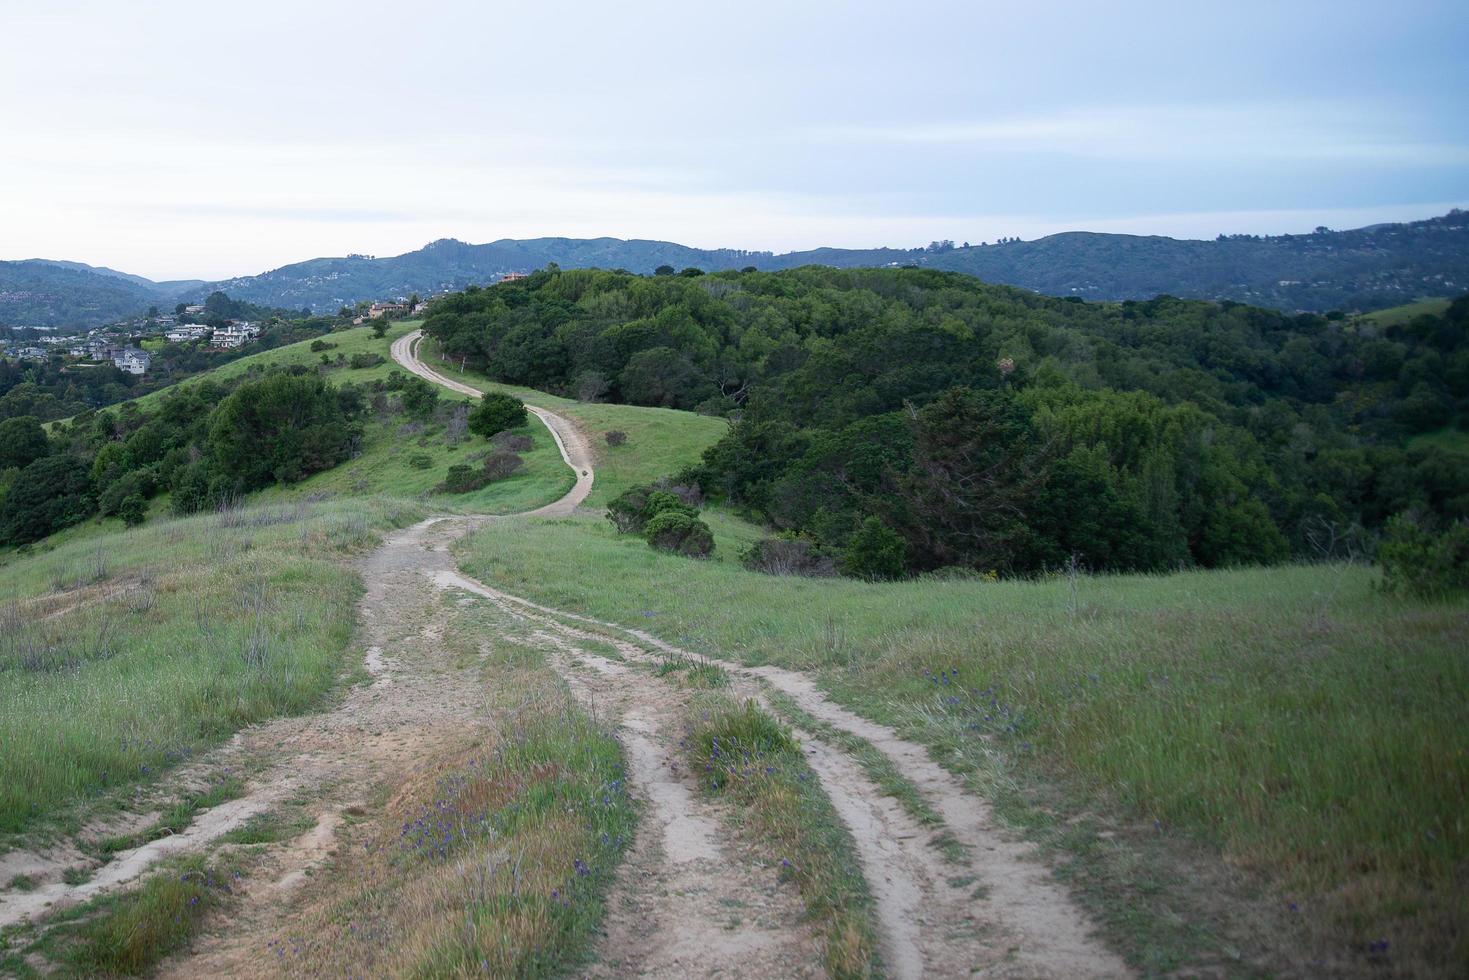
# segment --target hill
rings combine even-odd
[[[908,264],[971,274],[988,282],[1017,286],[1051,295],[1072,295],[1101,300],[1146,299],[1159,295],[1242,302],[1284,310],[1380,309],[1425,296],[1450,296],[1469,288],[1469,215],[1457,211],[1435,219],[1354,230],[1264,237],[1240,235],[1205,241],[1082,232],[1058,234],[1036,240],[969,246],[938,243],[920,249],[819,249],[780,254],[729,249],[697,249],[665,241],[549,238],[498,241],[476,245],[446,238],[397,257],[320,258],[210,285],[233,296],[262,304],[327,311],[362,300],[416,293],[425,296],[492,281],[507,272],[527,272],[554,263],[564,268],[617,268],[647,274],[664,265],[675,268],[779,270],[814,264],[845,268]]]
[[[0,326],[66,329],[93,327],[142,312],[152,305],[173,306],[182,294],[196,289],[202,284],[197,280],[158,282],[110,269],[56,260],[31,259],[18,261],[0,261]]]

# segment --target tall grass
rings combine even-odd
[[[380,531],[419,516],[415,507],[383,501],[358,501],[350,505],[319,504],[207,514],[73,543],[0,567],[0,594],[8,598],[0,617],[0,831],[25,831],[75,805],[154,778],[162,771],[256,720],[312,708],[337,676],[352,634],[358,580],[342,560],[373,542]],[[106,574],[76,579],[69,569],[92,567],[98,553],[106,554]]]
[[[1461,911],[1469,897],[1461,871],[1469,857],[1469,604],[1420,605],[1381,595],[1368,568],[1319,566],[1079,579],[1032,582],[915,581],[887,585],[764,577],[727,562],[693,562],[651,553],[591,519],[486,528],[460,551],[466,570],[488,582],[572,610],[640,627],[702,652],[814,670],[840,699],[936,747],[938,757],[961,767],[992,770],[997,753],[1015,778],[1039,777],[1065,788],[1074,802],[1117,818],[1184,832],[1299,897],[1352,944],[1365,950],[1388,939],[1437,964],[1466,954]]]

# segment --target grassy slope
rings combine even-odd
[[[573,419],[586,433],[597,455],[596,480],[586,507],[600,507],[629,486],[667,476],[698,460],[703,450],[718,440],[728,428],[723,420],[675,410],[611,404],[579,402],[527,388],[498,384],[475,372],[463,372],[440,359],[433,341],[426,339],[419,345],[419,356],[444,376],[486,390],[500,390]],[[619,429],[628,435],[627,443],[619,448],[606,445],[604,433]]]
[[[1411,303],[1362,315],[1357,321],[1369,321],[1383,328],[1404,324],[1419,316],[1440,314],[1446,310],[1452,301],[1448,298],[1440,297],[1421,299]]]
[[[312,708],[339,676],[354,626],[354,606],[360,585],[343,562],[375,541],[379,532],[421,516],[415,505],[363,499],[344,503],[302,504],[150,523],[134,530],[65,543],[43,554],[19,558],[0,568],[0,619],[0,746],[0,831],[24,831],[158,776],[159,772],[257,719]]]
[[[1035,778],[1064,788],[1073,807],[1094,807],[1108,818],[1181,831],[1274,882],[1307,909],[1311,928],[1365,950],[1382,937],[1426,963],[1466,940],[1454,932],[1454,913],[1469,897],[1452,870],[1469,859],[1469,701],[1469,659],[1461,642],[1469,621],[1465,603],[1423,607],[1377,594],[1365,567],[1297,567],[1103,578],[1041,582],[911,582],[886,585],[774,578],[746,572],[730,559],[752,532],[734,520],[714,515],[722,561],[694,562],[657,554],[590,518],[496,526],[478,533],[460,552],[467,570],[488,582],[570,609],[645,628],[700,651],[820,671],[825,685],[844,701],[940,749],[939,757],[974,774],[993,794]],[[1167,968],[1167,952],[1151,967]]]

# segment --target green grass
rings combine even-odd
[[[117,797],[254,721],[314,708],[339,675],[354,627],[358,580],[344,562],[375,542],[380,532],[420,517],[417,506],[372,498],[340,503],[299,503],[247,509],[148,524],[134,530],[82,539],[0,566],[0,619],[0,832],[20,832],[53,822],[81,804]]]
[[[1406,960],[1438,968],[1469,951],[1454,922],[1469,896],[1456,872],[1469,856],[1469,672],[1469,604],[1419,605],[1379,594],[1372,570],[1357,566],[1278,568],[1081,579],[1075,596],[1066,582],[907,582],[886,584],[762,577],[728,561],[696,562],[656,553],[592,518],[486,527],[460,549],[463,567],[484,582],[566,609],[643,628],[699,652],[816,671],[839,700],[934,747],[938,759],[973,775],[980,788],[1036,780],[1063,790],[1062,802],[1120,821],[1183,834],[1294,897],[1332,940],[1359,949],[1386,937]],[[714,514],[721,551],[729,552],[738,523]]]
[[[1434,447],[1447,452],[1469,456],[1469,432],[1462,428],[1450,425],[1430,433],[1425,433],[1412,437],[1409,441],[1409,448],[1424,447]]]
[[[198,931],[206,915],[229,900],[232,874],[196,856],[179,860],[150,876],[139,889],[97,900],[85,907],[83,916],[54,929],[41,943],[44,950],[60,949],[59,961],[81,976],[143,975],[169,954],[183,947]]]
[[[1370,321],[1380,327],[1399,326],[1409,322],[1419,316],[1428,315],[1439,315],[1447,309],[1451,302],[1449,298],[1435,297],[1421,299],[1400,306],[1368,313],[1355,318],[1358,322]]]
[[[433,341],[427,338],[419,343],[419,358],[444,376],[481,389],[506,391],[527,402],[556,412],[573,420],[585,432],[596,456],[594,490],[586,503],[587,507],[600,507],[627,488],[673,474],[698,461],[703,451],[723,436],[729,427],[723,420],[676,410],[601,403],[581,402],[526,388],[501,384],[476,373],[459,371],[451,364],[441,360]],[[619,430],[627,433],[627,442],[618,448],[605,443],[605,432]]]
[[[828,975],[837,978],[870,976],[877,972],[877,946],[872,921],[872,903],[848,833],[805,762],[802,752],[788,731],[753,702],[737,703],[723,695],[705,695],[691,706],[686,748],[689,764],[708,793],[733,799],[741,832],[779,866],[783,877],[795,882],[821,941]]]

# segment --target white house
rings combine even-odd
[[[167,331],[165,335],[168,341],[176,343],[201,339],[208,331],[207,327],[186,325],[173,328]]]
[[[119,369],[135,375],[144,375],[151,365],[151,355],[146,351],[135,348],[129,348],[118,352],[113,359],[114,365]]]
[[[224,349],[240,347],[245,343],[258,338],[260,332],[259,328],[251,323],[242,321],[229,324],[214,330],[211,341],[211,346]]]

